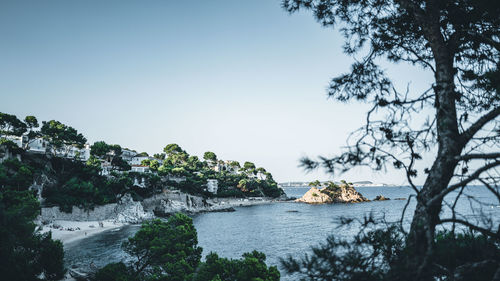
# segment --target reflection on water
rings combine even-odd
[[[355,228],[345,229],[338,229],[336,221],[342,216],[361,218],[371,212],[375,214],[384,215],[388,221],[399,221],[406,201],[402,200],[391,200],[387,201],[350,204],[313,205],[289,202],[236,208],[236,212],[224,213],[207,213],[196,215],[192,218],[198,233],[199,245],[204,249],[203,254],[205,255],[212,251],[216,252],[221,256],[232,258],[238,258],[245,252],[256,250],[264,252],[267,256],[268,264],[279,265],[279,258],[288,255],[299,256],[308,251],[310,247],[324,241],[328,235],[332,234],[345,236],[351,236],[359,230]],[[129,225],[116,230],[106,232],[80,240],[66,246],[66,261],[68,266],[87,267],[93,262],[95,266],[100,267],[108,263],[128,259],[120,247],[121,243],[140,229],[138,225]],[[365,197],[372,199],[379,194],[391,198],[408,197],[413,191],[407,187],[363,187],[357,188]],[[468,196],[475,199],[490,204],[483,210],[495,218],[500,218],[500,211],[494,197],[483,188],[476,188],[469,191]],[[471,219],[480,215],[471,211],[475,205],[464,199],[457,204],[457,210]],[[309,188],[293,188],[286,191],[289,196],[299,197],[306,192]],[[415,206],[414,200],[409,206],[406,215],[408,224]],[[445,209],[442,216],[448,216],[450,211]]]

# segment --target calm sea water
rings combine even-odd
[[[347,217],[362,218],[371,212],[376,215],[383,216],[389,221],[399,221],[407,200],[392,200],[387,201],[347,204],[312,205],[289,202],[236,208],[236,212],[222,213],[207,213],[196,215],[192,218],[198,233],[199,244],[203,249],[204,256],[210,252],[216,252],[221,256],[232,258],[239,258],[243,253],[255,250],[263,252],[267,255],[267,263],[273,265],[279,265],[279,259],[288,255],[298,257],[309,251],[310,247],[322,242],[331,234],[349,237],[359,230],[355,227],[338,229],[338,219],[343,216]],[[102,266],[108,263],[128,259],[120,247],[121,243],[137,231],[140,226],[132,225],[116,230],[89,237],[66,246],[66,262],[68,266],[87,267],[92,263],[98,267]],[[457,202],[456,211],[470,220],[479,219],[483,217],[479,211],[479,203],[483,203],[482,212],[498,222],[500,218],[500,207],[494,196],[483,187],[474,187],[469,190],[462,199]],[[414,192],[408,187],[360,187],[356,189],[370,200],[379,195],[391,198],[407,198]],[[307,187],[285,189],[288,196],[300,197],[307,191]],[[406,215],[406,224],[409,224],[415,205],[414,199],[409,205]],[[452,213],[446,207],[443,213],[443,217],[448,216]],[[450,204],[454,203],[453,196],[449,196],[446,201]],[[285,276],[282,280],[292,280]]]

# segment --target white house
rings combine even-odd
[[[75,146],[71,145],[65,145],[62,147],[56,150],[56,156],[60,157],[77,159],[82,161],[86,161],[89,159],[90,155],[90,146],[89,144],[85,144],[83,148],[79,148]]]
[[[26,134],[22,136],[2,136],[2,137],[12,141],[21,148],[26,149],[27,152],[34,153],[39,153],[44,154],[50,151],[50,143],[42,138],[35,138],[30,140]],[[90,156],[90,144],[86,144],[81,149],[71,145],[65,145],[55,151],[56,156],[60,157],[71,158],[76,158],[82,161],[87,161]]]
[[[207,191],[212,193],[215,194],[217,193],[218,189],[218,180],[214,179],[208,179],[207,182]]]
[[[121,155],[122,159],[131,164],[132,160],[137,154],[137,152],[129,149],[122,149],[122,153]]]
[[[46,153],[48,145],[48,142],[45,140],[41,138],[37,138],[32,140],[27,143],[27,150],[31,152],[38,153]]]
[[[149,166],[141,165],[132,164],[131,167],[131,172],[146,173],[150,171]]]
[[[138,154],[134,156],[129,163],[129,164],[133,166],[134,165],[141,165],[143,160],[152,160],[155,158],[148,156],[144,156],[140,154]]]

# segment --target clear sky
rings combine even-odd
[[[0,2],[0,111],[19,116],[34,115],[40,120],[55,119],[74,127],[84,134],[91,143],[100,140],[151,153],[160,152],[166,144],[177,143],[189,153],[200,156],[206,151],[213,151],[222,159],[254,162],[270,171],[277,181],[331,179],[321,171],[306,174],[298,165],[301,156],[332,155],[339,152],[349,133],[363,124],[367,107],[358,103],[340,104],[327,98],[325,90],[330,78],[348,70],[352,59],[341,52],[342,39],[337,31],[323,28],[307,13],[289,15],[281,9],[279,0],[150,1],[66,1],[33,1],[11,0]],[[333,179],[364,180],[401,184],[405,182],[402,172],[375,173],[360,169]],[[388,70],[399,81],[423,88],[428,84],[429,76],[405,66],[390,66]]]

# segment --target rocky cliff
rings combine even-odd
[[[139,223],[145,220],[153,218],[154,216],[153,212],[144,210],[141,202],[133,201],[131,196],[127,194],[117,203],[115,203],[98,206],[91,210],[86,210],[73,206],[72,212],[68,213],[61,211],[58,207],[42,208],[39,220],[42,221],[62,220],[75,221],[94,221],[111,220],[124,223]]]
[[[165,190],[164,192],[145,199],[141,201],[133,201],[131,195],[126,195],[117,203],[115,203],[98,206],[91,210],[86,210],[77,207],[73,207],[71,212],[67,213],[62,211],[57,207],[42,208],[38,220],[48,222],[57,220],[76,221],[98,221],[109,220],[122,223],[138,223],[159,216],[167,216],[178,212],[191,213],[222,211],[234,211],[233,207],[240,206],[245,206],[268,203],[281,200],[263,197],[246,199],[242,198],[216,198],[206,199],[202,197],[192,195],[175,190]]]
[[[353,185],[344,184],[340,186],[328,186],[320,189],[320,188],[313,187],[308,191],[300,198],[294,201],[312,204],[335,203],[350,203],[365,202],[369,201],[352,186]]]

